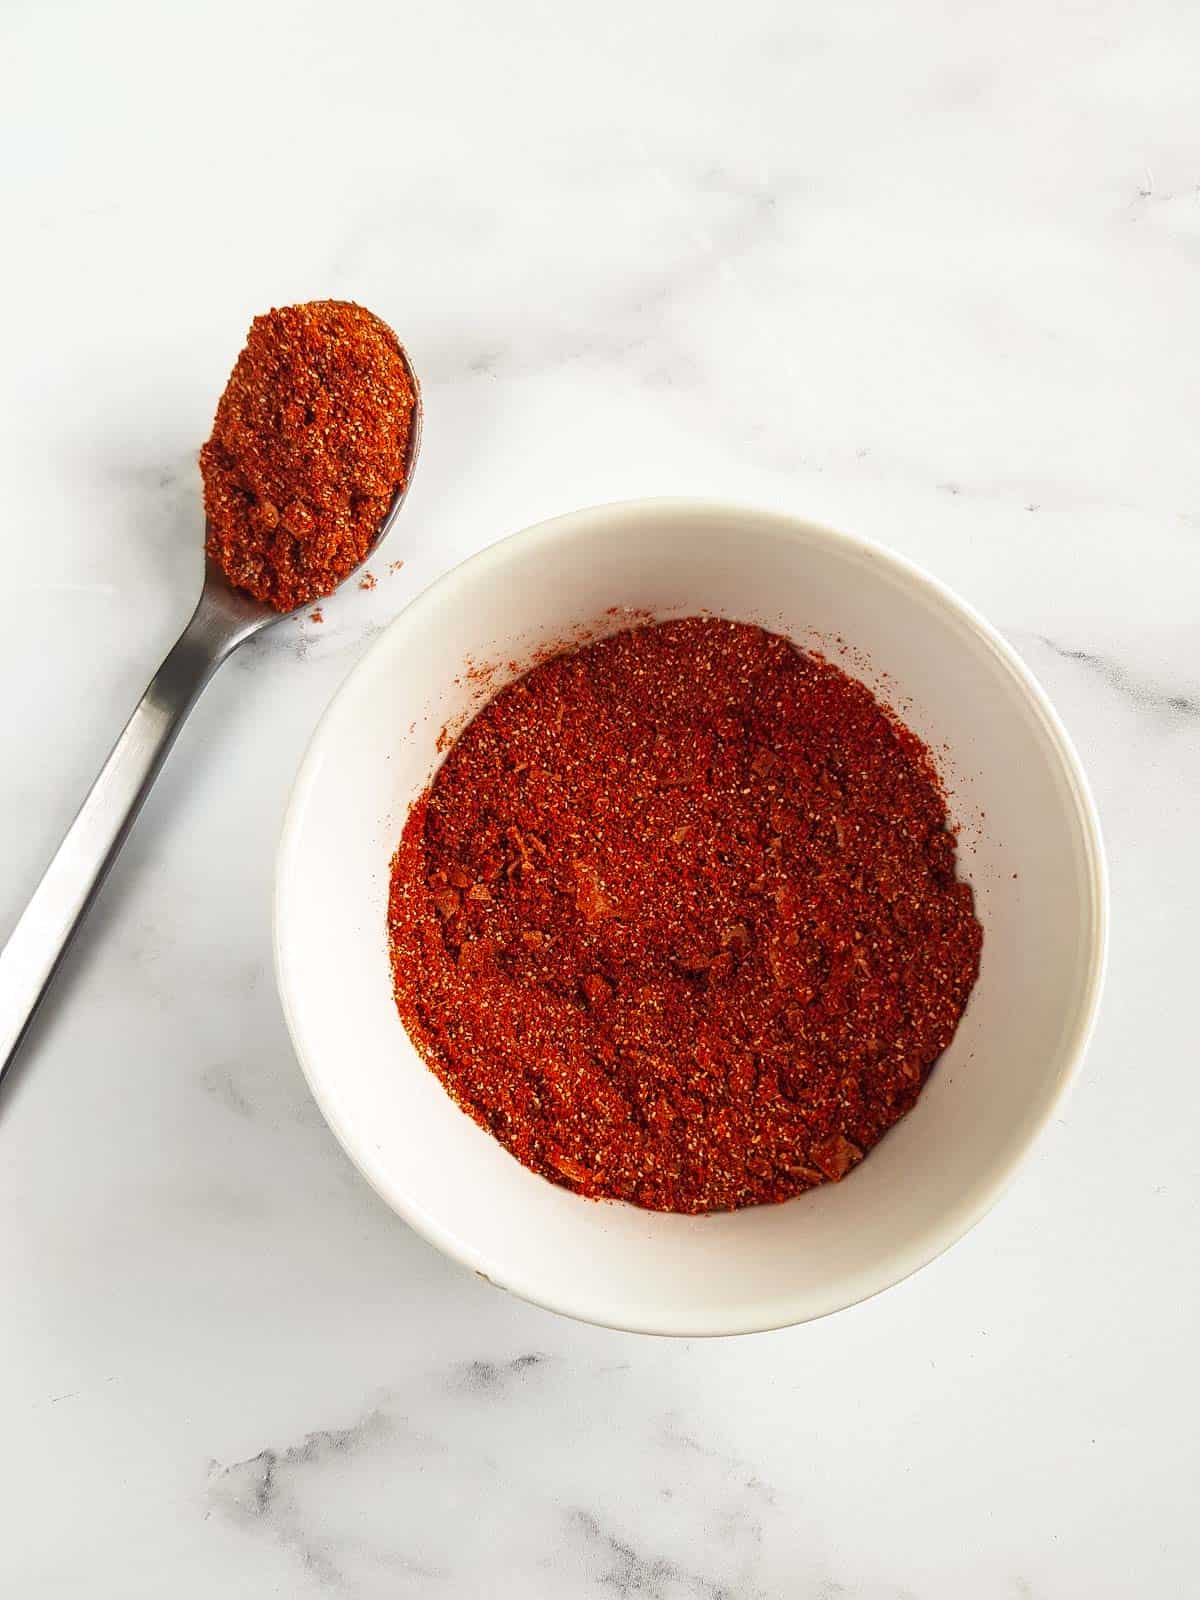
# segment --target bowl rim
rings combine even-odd
[[[969,601],[916,563],[879,542],[833,528],[793,513],[757,504],[686,496],[658,496],[602,502],[559,514],[503,536],[453,566],[417,594],[396,614],[344,677],[323,710],[306,745],[287,798],[275,859],[272,904],[273,966],[283,1014],[296,1058],[321,1113],[351,1162],[390,1209],[431,1244],[491,1284],[545,1310],[616,1331],[683,1337],[731,1337],[801,1325],[863,1303],[914,1275],[967,1235],[1003,1196],[1074,1085],[1096,1023],[1107,968],[1109,933],[1109,878],[1100,820],[1092,791],[1072,739],[1037,678],[1017,652]],[[516,544],[534,545],[594,533],[598,520],[638,520],[665,514],[678,517],[753,519],[789,535],[801,533],[881,563],[949,609],[976,634],[1014,678],[1043,725],[1060,760],[1080,826],[1092,898],[1086,975],[1075,1029],[1059,1048],[1058,1082],[1045,1107],[1006,1166],[989,1181],[948,1207],[936,1226],[928,1227],[895,1271],[886,1270],[869,1290],[812,1310],[781,1311],[777,1301],[764,1317],[707,1317],[682,1325],[678,1317],[654,1322],[605,1314],[603,1308],[514,1278],[490,1258],[428,1216],[415,1201],[371,1167],[342,1123],[317,1063],[311,1057],[297,1017],[283,950],[285,884],[333,718],[359,676],[370,671],[378,654],[394,647],[395,636],[459,584],[486,578]]]

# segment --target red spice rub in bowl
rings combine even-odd
[[[233,585],[280,611],[289,611],[328,595],[367,556],[396,493],[405,485],[416,396],[411,371],[393,330],[364,308],[352,303],[327,300],[276,309],[256,318],[217,409],[213,433],[200,455],[208,529],[206,547]]]
[[[410,1037],[455,1100],[526,1166],[577,1193],[691,1214],[783,1200],[847,1172],[914,1103],[933,1064],[950,1043],[978,973],[982,936],[969,886],[955,877],[955,839],[928,750],[855,679],[783,638],[749,625],[697,617],[636,628],[542,663],[493,697],[454,743],[428,792],[410,813],[392,869],[389,924],[396,1002]]]

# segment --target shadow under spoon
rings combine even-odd
[[[116,858],[186,718],[213,673],[241,644],[271,625],[298,613],[281,613],[233,588],[212,558],[206,557],[205,577],[197,608],[132,714],[0,954],[0,1081],[10,1066],[65,951]],[[419,385],[406,354],[402,352],[414,396],[404,483],[392,501],[364,561],[369,559],[392,525],[410,486],[419,448],[422,414]]]

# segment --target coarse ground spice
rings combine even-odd
[[[698,617],[632,629],[539,665],[494,697],[460,736],[408,821],[393,865],[389,920],[396,1003],[412,1039],[455,1100],[527,1166],[571,1190],[675,1212],[705,1212],[782,1200],[846,1173],[913,1104],[934,1062],[950,1042],[978,973],[982,936],[969,886],[955,878],[955,840],[928,750],[842,670],[754,626]]]
[[[256,318],[217,409],[213,433],[200,455],[208,529],[206,548],[234,585],[283,612],[326,596],[364,560],[407,473],[415,397],[411,372],[395,334],[379,318],[357,304],[328,300],[277,309]]]

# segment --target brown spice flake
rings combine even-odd
[[[610,999],[612,994],[612,987],[602,975],[593,973],[585,975],[582,981],[582,986],[588,1002],[594,1006]]]
[[[839,1133],[813,1146],[812,1159],[827,1178],[833,1181],[840,1181],[851,1168],[863,1159],[864,1152],[856,1145]]]

